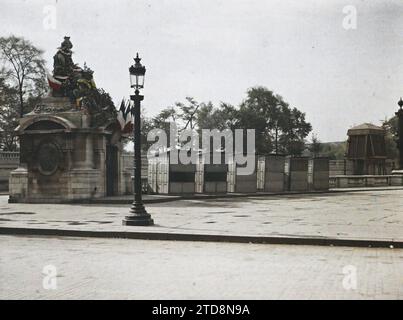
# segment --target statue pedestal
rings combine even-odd
[[[90,126],[91,117],[83,110],[79,110],[72,106],[68,98],[46,97],[33,111],[22,118],[17,129],[20,140],[20,167],[12,172],[10,176],[10,202],[43,203],[58,203],[102,197],[106,195],[107,173],[105,157],[106,150],[113,133],[114,123],[107,124],[103,126],[94,128]],[[117,160],[115,166],[119,166]]]

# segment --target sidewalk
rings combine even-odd
[[[161,204],[157,203],[146,205],[148,212],[152,215],[156,225],[149,227],[122,226],[122,220],[129,210],[129,205],[81,204],[68,205],[40,204],[7,204],[7,196],[0,196],[0,234],[23,234],[71,236],[125,238],[167,240],[213,241],[300,244],[360,246],[389,247],[403,247],[403,188],[393,189],[384,190],[373,190],[358,192],[338,192],[315,194],[252,196],[239,198],[195,199],[172,201]]]

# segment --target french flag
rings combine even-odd
[[[49,73],[48,72],[47,77],[49,85],[53,90],[58,91],[60,90],[62,83],[62,82],[56,79]]]
[[[123,134],[131,133],[133,129],[133,125],[134,121],[133,120],[133,116],[131,110],[131,106],[130,101],[125,102],[123,98],[120,105],[120,108],[118,114],[117,119],[120,125],[121,130]]]

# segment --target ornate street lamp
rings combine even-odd
[[[144,88],[144,79],[146,68],[140,64],[141,60],[137,54],[135,59],[135,64],[129,68],[131,87],[135,89],[135,94],[130,96],[131,100],[135,103],[131,111],[134,116],[134,127],[133,131],[134,145],[134,200],[129,214],[123,221],[123,225],[136,226],[147,226],[155,224],[150,214],[148,214],[144,206],[142,199],[141,165],[141,155],[140,112],[141,102],[145,96],[139,94],[139,89]]]

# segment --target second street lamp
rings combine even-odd
[[[139,89],[143,89],[144,85],[145,67],[141,65],[138,52],[135,59],[135,64],[129,68],[131,87],[135,89],[135,94],[130,96],[131,99],[134,103],[131,111],[134,116],[134,126],[133,130],[134,146],[134,200],[129,214],[123,221],[123,225],[134,226],[147,226],[155,224],[150,214],[148,214],[144,206],[142,199],[141,165],[141,140],[140,127],[141,123],[140,118],[140,112],[141,102],[144,97],[140,94]]]

